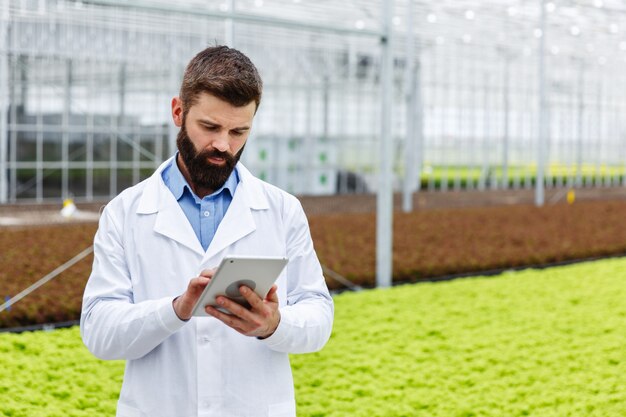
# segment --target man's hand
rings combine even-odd
[[[173,307],[176,314],[181,320],[189,320],[191,317],[193,308],[206,286],[210,281],[217,269],[206,269],[201,272],[199,276],[190,280],[187,290],[181,295],[173,300]]]
[[[253,290],[246,286],[240,286],[240,292],[250,305],[250,310],[244,307],[226,297],[222,296],[217,297],[217,302],[219,306],[227,310],[233,314],[226,314],[210,306],[206,307],[206,312],[216,318],[243,335],[261,338],[266,338],[272,335],[278,326],[280,321],[279,302],[277,292],[277,287],[275,284],[268,293],[265,299],[261,299]]]

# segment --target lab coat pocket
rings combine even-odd
[[[295,417],[296,415],[295,403],[292,401],[283,402],[269,405],[269,417]]]
[[[144,415],[140,410],[122,403],[118,403],[116,417],[144,417]]]

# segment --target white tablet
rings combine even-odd
[[[228,256],[223,259],[211,280],[204,290],[193,310],[193,316],[209,316],[205,310],[205,306],[210,305],[216,307],[216,297],[220,295],[225,296],[247,308],[251,307],[238,290],[243,284],[256,292],[261,298],[265,298],[267,294],[287,263],[288,259],[283,257],[268,257]],[[222,311],[229,313],[225,309],[218,308]]]

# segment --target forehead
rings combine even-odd
[[[188,112],[188,116],[194,119],[198,119],[221,124],[242,124],[251,123],[255,113],[256,107],[256,103],[253,101],[244,106],[237,107],[209,93],[204,92],[199,94],[194,102],[190,107]]]

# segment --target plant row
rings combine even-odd
[[[426,417],[576,416],[599,417],[626,415],[626,350],[624,346],[626,330],[626,259],[613,259],[555,268],[508,273],[497,277],[398,286],[392,289],[335,295],[335,320],[331,339],[322,351],[312,354],[291,356],[298,412],[301,417],[395,417],[399,416]],[[0,366],[4,373],[0,381],[0,416],[33,417],[113,415],[119,394],[124,366],[123,361],[101,361],[92,356],[81,343],[78,328],[50,332],[28,332],[20,334],[0,334]]]
[[[548,206],[541,208],[530,206],[504,206],[480,208],[435,209],[395,214],[393,229],[393,278],[395,282],[412,282],[450,275],[538,265],[626,253],[626,202],[603,201]],[[78,224],[17,229],[3,228],[0,233],[0,301],[12,297],[91,245],[96,228],[95,224]],[[324,266],[361,286],[374,286],[376,257],[375,213],[359,214],[351,213],[309,216],[311,231],[319,258]],[[0,312],[0,328],[74,320],[79,318],[83,290],[91,269],[92,257],[89,256],[24,299],[12,305],[10,311]],[[330,288],[341,289],[342,285],[328,276],[327,281]]]

